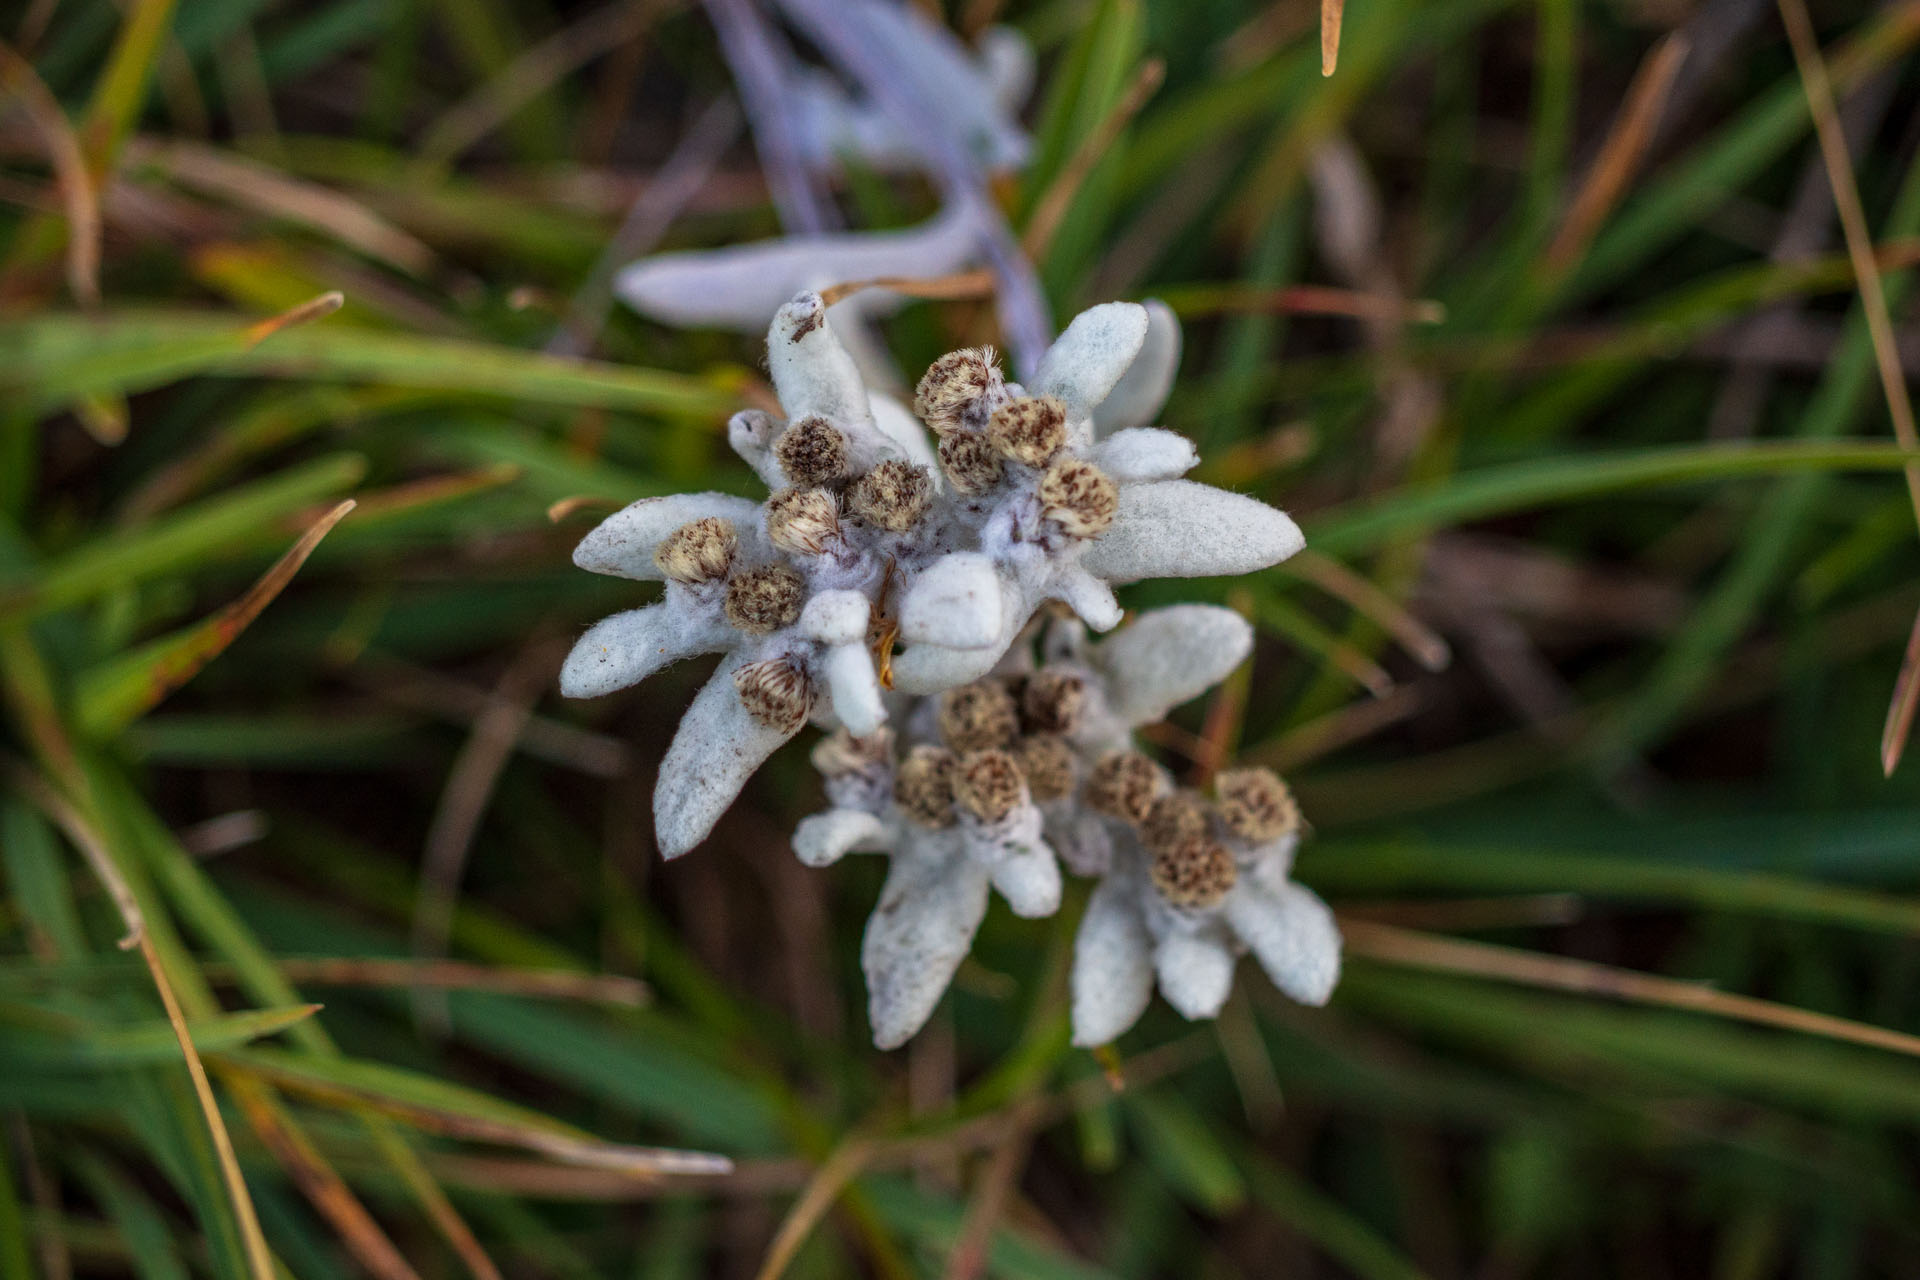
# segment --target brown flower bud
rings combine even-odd
[[[944,748],[923,744],[911,749],[896,771],[894,785],[894,801],[910,819],[919,825],[936,828],[948,826],[954,822],[953,805],[957,758]]]
[[[983,822],[997,822],[1022,803],[1027,794],[1024,777],[1013,756],[1005,750],[990,749],[971,753],[961,757],[955,779],[954,792],[957,805]]]
[[[1027,677],[1022,693],[1021,708],[1025,724],[1032,732],[1070,734],[1079,726],[1085,704],[1086,683],[1078,673],[1057,668],[1042,668]]]
[[[897,533],[911,529],[925,515],[931,504],[933,495],[931,478],[925,469],[901,460],[891,459],[881,463],[855,481],[848,493],[849,506],[855,514],[878,528]]]
[[[1155,852],[1150,869],[1151,882],[1164,899],[1177,907],[1202,910],[1217,905],[1232,888],[1237,878],[1237,868],[1230,854],[1218,842],[1204,836],[1184,840],[1164,850]]]
[[[757,634],[765,634],[793,624],[800,615],[805,593],[804,581],[798,573],[784,565],[767,565],[737,573],[728,583],[723,612],[729,624],[742,631]]]
[[[944,434],[958,426],[961,415],[978,400],[993,391],[1002,381],[992,347],[961,349],[943,355],[930,366],[918,385],[915,398],[915,410],[936,433]]]
[[[982,434],[974,431],[956,430],[942,436],[939,441],[938,456],[943,470],[956,491],[969,495],[984,493],[1000,481],[1003,469],[1002,459]]]
[[[883,725],[865,737],[855,737],[842,727],[819,740],[811,750],[810,761],[818,773],[827,778],[859,773],[889,758],[892,752],[893,736],[891,729]]]
[[[1086,803],[1097,811],[1137,824],[1145,819],[1152,803],[1167,782],[1163,772],[1157,764],[1138,751],[1113,751],[1098,759],[1090,772],[1083,793]]]
[[[1050,396],[1016,398],[999,407],[990,417],[987,429],[987,440],[997,451],[1029,467],[1043,467],[1066,443],[1066,411],[1063,402]]]
[[[786,488],[772,495],[766,506],[766,523],[769,539],[778,550],[797,555],[819,555],[839,533],[837,505],[833,496],[823,489]]]
[[[1066,740],[1055,734],[1036,734],[1019,739],[1013,746],[1014,755],[1027,782],[1031,796],[1037,802],[1055,800],[1070,794],[1077,780],[1078,761]]]
[[[1250,844],[1264,844],[1297,832],[1301,825],[1301,814],[1288,785],[1272,771],[1262,768],[1243,768],[1224,771],[1214,780],[1218,811],[1229,832]]]
[[[1194,791],[1180,790],[1156,798],[1149,807],[1139,829],[1142,842],[1148,850],[1157,854],[1209,835],[1208,813],[1204,800]]]
[[[1068,457],[1057,460],[1049,467],[1040,484],[1038,494],[1045,516],[1057,522],[1068,535],[1079,538],[1096,538],[1110,526],[1117,511],[1118,495],[1114,482],[1096,466],[1083,460]]]
[[[737,534],[732,522],[716,517],[705,517],[681,526],[660,543],[653,556],[656,567],[669,579],[689,584],[720,579],[728,573],[738,546]]]
[[[767,727],[789,733],[797,732],[805,723],[811,708],[813,695],[811,681],[802,669],[790,659],[770,659],[743,665],[735,671],[733,679],[742,704],[753,718]]]
[[[938,724],[942,739],[950,749],[962,753],[1010,746],[1019,733],[1019,721],[1012,696],[996,680],[982,680],[945,691],[938,703]]]
[[[803,487],[816,487],[833,485],[844,479],[849,471],[849,451],[846,436],[823,416],[807,416],[791,422],[775,440],[773,450],[777,462],[793,485]]]

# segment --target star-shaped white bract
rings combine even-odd
[[[890,873],[866,932],[862,953],[875,1043],[886,1049],[905,1042],[925,1023],[970,947],[995,888],[1020,916],[1051,915],[1061,899],[1059,861],[1078,874],[1104,876],[1101,893],[1145,909],[1131,878],[1142,856],[1130,826],[1112,812],[1123,789],[1104,763],[1121,756],[1141,765],[1153,790],[1170,790],[1160,769],[1133,752],[1132,732],[1220,681],[1247,656],[1253,638],[1246,622],[1230,610],[1188,604],[1150,612],[1098,644],[1076,620],[1059,620],[1009,651],[992,677],[914,703],[898,718],[904,729],[857,738],[844,732],[822,742],[814,757],[833,807],[801,821],[794,850],[808,865],[827,866],[852,851],[887,853]],[[1145,964],[1151,994],[1152,937],[1114,972],[1118,1000],[1134,992],[1125,966]],[[1172,939],[1184,918],[1155,917]],[[1257,907],[1257,890],[1249,883],[1240,894]]]
[[[1216,809],[1188,793],[1168,792],[1138,824],[1110,818],[1113,837],[1111,863],[1092,894],[1077,935],[1072,980],[1072,1031],[1074,1044],[1089,1047],[1113,1041],[1143,1014],[1156,985],[1171,1005],[1189,1020],[1215,1017],[1230,994],[1237,957],[1250,949],[1275,985],[1293,999],[1312,1006],[1326,1003],[1340,975],[1340,936],[1331,911],[1314,893],[1286,878],[1298,837],[1297,813],[1286,829],[1248,835],[1236,832],[1219,810],[1233,811],[1225,793]],[[1179,833],[1164,812],[1184,807],[1198,817],[1194,833]],[[1251,770],[1223,776],[1223,783],[1260,775],[1261,785],[1281,787],[1271,774]]]
[[[749,410],[731,419],[728,441],[774,492],[764,503],[712,492],[640,501],[608,518],[579,544],[574,561],[592,571],[667,583],[659,603],[610,617],[586,632],[566,662],[561,685],[570,696],[595,696],[629,686],[682,657],[717,652],[727,656],[682,721],[663,763],[655,796],[656,841],[672,857],[701,842],[759,764],[810,719],[867,736],[887,717],[876,666],[895,628],[906,646],[892,667],[899,691],[927,695],[970,683],[993,671],[1038,607],[1060,600],[1098,631],[1120,620],[1110,584],[1154,576],[1244,573],[1290,556],[1303,542],[1291,519],[1258,501],[1178,479],[1196,460],[1191,444],[1175,433],[1126,421],[1155,410],[1177,360],[1178,330],[1165,308],[1111,302],[1082,313],[1045,355],[1030,392],[1004,378],[989,350],[966,350],[941,358],[922,381],[916,406],[940,440],[936,451],[916,417],[889,397],[870,393],[815,293],[803,293],[779,309],[768,331],[768,367],[784,418]]]

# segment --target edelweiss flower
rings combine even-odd
[[[1042,361],[1032,394],[1003,378],[989,351],[967,350],[941,358],[921,382],[918,406],[942,440],[937,458],[915,417],[887,396],[871,395],[828,321],[820,295],[806,292],[779,309],[768,334],[768,366],[785,418],[747,410],[730,421],[729,441],[775,493],[763,503],[712,493],[640,501],[607,519],[576,548],[575,563],[597,572],[668,583],[660,603],[606,619],[584,635],[567,660],[561,686],[570,696],[593,696],[626,687],[680,658],[715,651],[728,655],[683,720],[663,763],[655,796],[656,840],[670,858],[700,842],[757,766],[810,718],[866,736],[886,717],[869,638],[885,649],[894,623],[908,646],[893,666],[901,690],[922,695],[970,683],[991,672],[1039,605],[1061,599],[1098,630],[1120,619],[1110,584],[1154,576],[1240,573],[1274,564],[1303,542],[1291,519],[1257,501],[1174,478],[1196,461],[1191,444],[1172,432],[1130,425],[1098,439],[1094,413],[1119,390],[1119,409],[1130,415],[1165,392],[1171,316],[1133,303],[1104,304],[1080,315]],[[1126,378],[1155,328],[1162,330],[1139,377]]]
[[[920,701],[905,716],[902,744],[889,731],[859,739],[845,731],[823,741],[813,754],[833,808],[803,820],[794,837],[795,852],[809,865],[825,866],[854,851],[888,853],[892,865],[862,945],[876,1045],[901,1045],[923,1025],[969,950],[993,887],[1020,916],[1047,916],[1059,907],[1061,884],[1054,850],[1078,874],[1109,874],[1116,865],[1115,837],[1096,798],[1113,792],[1116,781],[1101,774],[1102,762],[1132,747],[1131,728],[1152,722],[1226,676],[1250,651],[1252,631],[1236,613],[1208,606],[1178,606],[1146,614],[1103,644],[1089,644],[1084,627],[1068,619],[1049,626],[1038,648],[1026,642],[1007,655],[997,675]]]
[[[1237,956],[1250,948],[1277,987],[1301,1003],[1325,1004],[1339,976],[1341,941],[1332,914],[1316,894],[1286,879],[1300,830],[1300,816],[1284,783],[1265,769],[1232,770],[1219,775],[1212,805],[1193,791],[1174,790],[1158,766],[1135,752],[1115,752],[1095,766],[1106,788],[1090,787],[1089,803],[1103,808],[1114,834],[1110,866],[1091,896],[1077,936],[1072,981],[1073,1043],[1092,1047],[1115,1039],[1138,1020],[1157,985],[1170,1004],[1188,1019],[1215,1017],[1229,995]]]

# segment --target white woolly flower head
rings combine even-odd
[[[889,874],[867,929],[862,952],[875,1043],[886,1049],[903,1043],[925,1023],[968,951],[995,889],[1018,915],[1049,915],[1061,901],[1060,869],[1101,878],[1077,945],[1074,985],[1076,1043],[1102,1044],[1133,1024],[1151,995],[1156,966],[1169,999],[1190,1016],[1210,1016],[1219,1006],[1189,995],[1196,982],[1208,1000],[1242,944],[1298,951],[1283,986],[1298,998],[1324,1000],[1338,967],[1338,940],[1324,911],[1316,919],[1285,875],[1301,822],[1283,783],[1261,770],[1221,773],[1212,802],[1176,788],[1165,770],[1135,748],[1132,732],[1221,680],[1248,655],[1252,631],[1237,614],[1209,606],[1177,606],[1144,615],[1108,640],[1094,644],[1078,621],[1058,620],[1015,646],[988,678],[917,700],[899,716],[900,736],[835,734],[814,751],[832,808],[801,821],[794,850],[808,865],[827,866],[850,852],[883,852],[891,858]],[[1187,957],[1200,953],[1206,973],[1195,980]],[[1277,901],[1288,919],[1276,922],[1262,916]]]
[[[1147,577],[1237,574],[1268,566],[1298,550],[1303,540],[1291,519],[1255,500],[1178,479],[1197,460],[1190,442],[1170,431],[1130,424],[1101,437],[1098,411],[1118,393],[1129,418],[1165,392],[1170,313],[1131,303],[1105,303],[1079,315],[1046,354],[1031,389],[1006,379],[991,350],[968,349],[940,358],[922,380],[915,404],[940,446],[905,407],[868,389],[816,293],[802,293],[780,308],[769,328],[767,362],[783,417],[750,409],[729,421],[729,442],[772,492],[762,503],[715,493],[643,500],[606,519],[574,552],[581,568],[667,584],[659,603],[604,619],[581,638],[561,675],[564,693],[591,697],[629,686],[682,657],[715,652],[727,655],[682,722],[662,766],[655,797],[656,838],[670,857],[698,845],[764,758],[811,720],[869,737],[887,717],[883,672],[902,693],[929,695],[978,681],[994,671],[1037,609],[1058,600],[1098,631],[1120,621],[1111,585]],[[1144,349],[1151,367],[1132,377]]]

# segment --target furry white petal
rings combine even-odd
[[[780,308],[769,327],[767,344],[768,366],[781,405],[790,420],[812,415],[824,416],[843,430],[869,422],[872,416],[865,384],[853,359],[838,339],[826,317],[826,306],[817,292],[802,292]]]
[[[1182,339],[1179,322],[1167,305],[1155,298],[1143,302],[1149,317],[1148,329],[1140,351],[1118,383],[1092,413],[1096,436],[1104,436],[1123,428],[1150,425],[1156,420],[1172,387],[1180,360]]]
[[[1228,896],[1224,908],[1227,922],[1252,951],[1276,986],[1294,1000],[1311,1005],[1325,1005],[1338,981],[1341,965],[1341,939],[1331,911],[1314,893],[1298,885],[1284,881],[1272,888],[1256,882],[1243,882]]]
[[[1053,589],[1057,597],[1068,605],[1093,630],[1102,632],[1109,631],[1119,624],[1124,615],[1110,587],[1098,578],[1076,565],[1066,568],[1057,574]]]
[[[1145,613],[1098,647],[1096,660],[1108,675],[1107,687],[1114,714],[1129,727],[1162,720],[1168,711],[1224,679],[1252,650],[1253,630],[1246,620],[1232,610],[1209,605],[1177,605]]]
[[[1152,941],[1129,884],[1120,877],[1106,877],[1094,888],[1078,930],[1071,979],[1072,1044],[1085,1049],[1109,1043],[1133,1026],[1147,1007],[1153,991]]]
[[[1065,404],[1068,423],[1084,423],[1113,389],[1141,349],[1150,323],[1146,308],[1137,303],[1113,302],[1100,304],[1079,313],[1047,351],[1033,380],[1033,394],[1055,396]]]
[[[895,852],[887,878],[863,939],[862,964],[869,991],[869,1016],[876,1046],[885,1050],[900,1046],[924,1025],[968,951],[987,906],[989,878],[986,869],[966,856],[956,841],[931,836],[917,839]]]
[[[1171,934],[1161,939],[1154,950],[1154,964],[1161,993],[1174,1009],[1191,1021],[1216,1017],[1230,993],[1235,963],[1233,952],[1210,932],[1182,932]]]
[[[560,686],[563,696],[578,698],[599,697],[633,685],[677,660],[726,647],[729,637],[719,629],[688,617],[663,602],[608,616],[584,633],[569,653],[561,671]]]
[[[929,643],[956,649],[976,649],[994,644],[1005,630],[1003,582],[990,557],[977,552],[958,552],[944,556],[921,572],[906,591],[900,605],[900,635],[911,644]]]
[[[1027,918],[1050,917],[1059,907],[1063,885],[1054,853],[1041,837],[1042,817],[1039,810],[1027,802],[988,829],[978,830],[963,818],[963,836],[971,856],[989,868],[992,881],[1016,915]]]
[[[798,825],[792,840],[793,849],[800,861],[811,867],[825,867],[838,861],[848,853],[857,850],[876,850],[884,847],[887,831],[885,824],[874,815],[860,810],[836,808],[804,818]]]
[[[828,648],[820,665],[828,688],[833,715],[855,737],[864,737],[874,732],[888,717],[871,653],[866,649],[863,636],[860,641],[836,644]]]
[[[754,542],[760,507],[750,500],[715,492],[705,492],[640,499],[606,518],[583,538],[572,553],[577,567],[596,573],[654,582],[664,577],[652,560],[661,542],[683,525],[710,516],[731,520],[744,545]]]
[[[1282,512],[1252,498],[1190,481],[1177,479],[1120,486],[1118,511],[1109,529],[1088,547],[1082,563],[1088,570],[1113,583],[1163,577],[1235,576],[1266,568],[1296,554],[1306,543],[1297,525]]]
[[[732,675],[744,662],[737,651],[724,659],[685,713],[661,765],[654,796],[655,836],[664,858],[679,857],[703,841],[754,771],[794,733],[764,726],[745,709],[736,690]]]
[[[1167,480],[1179,477],[1199,463],[1197,451],[1190,440],[1175,432],[1153,427],[1128,427],[1116,431],[1096,445],[1090,459],[1118,483]]]
[[[801,633],[814,640],[830,645],[864,642],[870,611],[869,601],[861,592],[842,589],[817,592],[805,603],[798,624]]]
[[[614,294],[642,315],[674,326],[707,326],[757,333],[794,294],[842,282],[881,278],[952,274],[978,259],[980,239],[975,217],[959,206],[903,230],[795,235],[718,249],[656,254],[628,265],[615,277]],[[830,310],[835,319],[894,310],[905,299],[882,289],[856,293]]]

